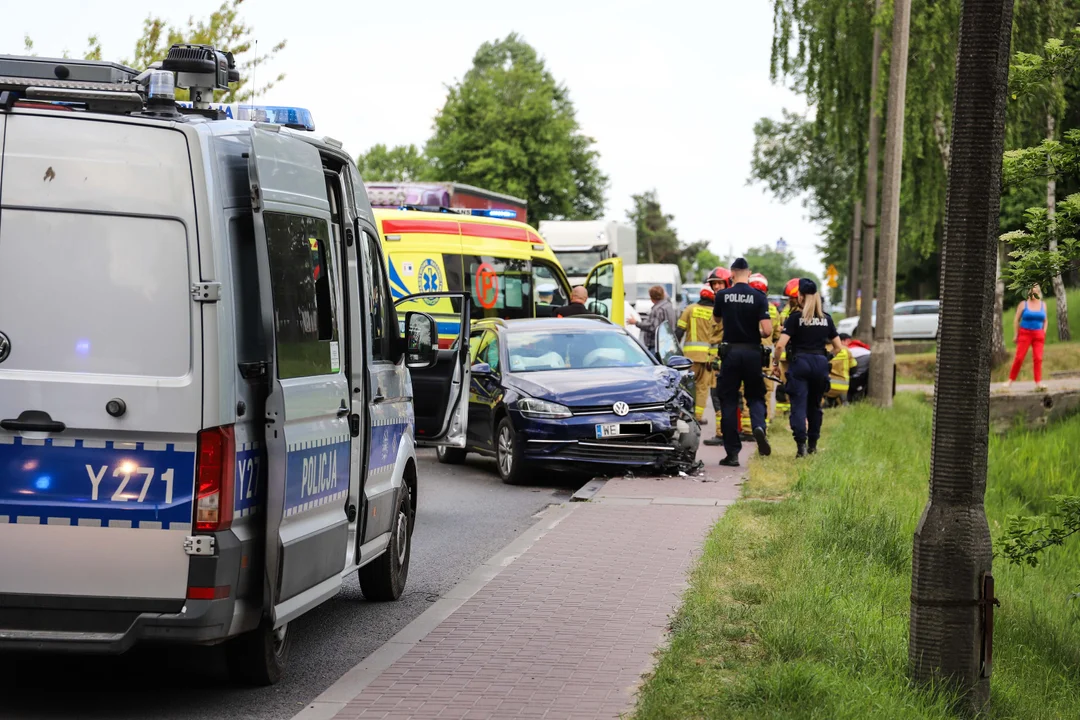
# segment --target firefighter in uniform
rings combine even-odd
[[[786,381],[786,374],[788,367],[785,351],[779,351],[778,356],[773,359],[778,360],[779,364],[775,366],[777,374],[781,381],[774,406],[774,412],[781,412],[786,413],[790,411],[790,403],[783,385]],[[791,313],[798,308],[798,292],[799,278],[793,278],[786,283],[783,293],[788,299],[788,304],[779,312],[779,320],[781,329]]]
[[[688,305],[677,322],[676,337],[682,342],[683,354],[693,362],[692,370],[695,380],[695,417],[701,425],[709,394],[715,382],[715,373],[713,362],[716,356],[714,347],[718,347],[720,335],[720,325],[714,318],[714,292],[709,288],[703,288],[698,302]]]
[[[720,410],[721,404],[715,380],[711,392],[711,396],[715,419],[715,435],[704,440],[703,444],[711,446],[722,445],[722,416]],[[716,267],[705,281],[714,294],[731,286],[731,273],[726,267]],[[710,349],[711,357],[714,363],[714,368],[719,368],[719,346],[722,341],[723,327],[719,322],[719,332],[716,338],[716,342]]]
[[[743,387],[747,399],[752,431],[761,455],[771,455],[765,424],[765,400],[766,388],[762,370],[765,359],[761,342],[763,337],[771,337],[773,331],[765,294],[748,286],[750,270],[745,258],[737,258],[731,265],[733,286],[716,294],[714,312],[723,324],[723,343],[721,347],[721,370],[718,382],[721,404],[723,435],[726,457],[719,462],[722,466],[739,467],[739,454],[742,445],[737,414],[739,403],[739,387]]]

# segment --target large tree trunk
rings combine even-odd
[[[927,686],[953,688],[959,692],[965,709],[971,713],[982,711],[989,697],[989,667],[984,666],[982,589],[985,574],[991,570],[992,545],[984,507],[989,426],[990,334],[977,330],[991,325],[998,230],[1008,67],[1013,0],[964,0],[957,57],[951,150],[941,276],[941,327],[937,355],[929,501],[916,528],[913,551],[909,660],[914,680]]]
[[[874,267],[876,236],[878,216],[878,158],[880,135],[880,117],[877,112],[877,102],[882,50],[882,41],[880,28],[875,28],[873,36],[873,48],[871,74],[870,113],[868,139],[868,163],[864,207],[863,240],[861,251],[861,274],[860,289],[862,294],[859,321],[856,332],[858,339],[868,343],[872,341],[872,311],[875,294],[874,289]],[[875,15],[880,12],[883,0],[875,0]]]
[[[1008,361],[1009,355],[1004,339],[1003,325],[1005,282],[1001,273],[1005,263],[1006,253],[1005,243],[995,240],[997,247],[995,270],[995,276],[994,309],[991,346],[991,366],[996,367]]]
[[[853,230],[848,252],[847,293],[845,308],[845,315],[849,317],[854,316],[858,311],[857,299],[859,284],[860,248],[862,217],[862,201],[857,199],[854,204]]]
[[[899,228],[900,198],[903,158],[905,110],[911,0],[894,0],[894,11],[887,107],[886,139],[885,143],[881,222],[882,232],[880,238],[878,256],[878,299],[869,374],[869,394],[872,401],[879,406],[888,407],[892,405],[895,352],[893,337],[893,325]]]
[[[1052,286],[1057,308],[1056,309],[1058,336],[1060,341],[1071,341],[1071,334],[1068,319],[1067,295],[1061,274],[1057,273],[1052,280]],[[1053,220],[1056,212],[1056,179],[1051,175],[1047,181],[1047,216],[1049,220]],[[1055,134],[1055,119],[1053,114],[1047,112],[1047,138],[1053,141]],[[1049,249],[1052,253],[1057,251],[1058,245],[1057,237],[1055,232],[1050,232]]]

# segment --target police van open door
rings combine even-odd
[[[586,306],[592,313],[604,316],[620,327],[625,324],[625,298],[623,272],[623,262],[621,258],[615,257],[599,263],[593,267],[586,279],[585,284],[589,296]]]
[[[271,620],[277,628],[338,592],[347,555],[349,521],[344,503],[348,494],[352,436],[349,429],[350,389],[344,368],[338,328],[345,329],[335,266],[340,261],[330,239],[331,214],[319,151],[307,143],[263,126],[251,129],[252,148],[249,163],[263,325],[272,352],[265,415],[266,458],[268,464],[266,562]]]
[[[438,334],[457,333],[449,348],[438,350],[437,360],[431,367],[411,370],[415,413],[416,441],[417,446],[465,447],[468,416],[468,390],[471,380],[468,341],[470,329],[470,304],[466,293],[452,292],[410,294],[394,302],[405,324],[404,328],[407,335],[410,312],[400,312],[406,309],[414,311],[432,310],[433,305],[437,307],[443,320],[438,323]],[[445,320],[457,316],[457,327]]]

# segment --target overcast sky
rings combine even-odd
[[[806,269],[823,273],[816,245],[819,233],[798,201],[783,205],[746,183],[753,142],[752,124],[761,116],[777,116],[783,107],[804,110],[803,99],[768,81],[773,2],[766,0],[735,2],[552,0],[536,3],[477,0],[399,2],[246,0],[242,9],[264,49],[285,38],[289,43],[270,70],[287,73],[287,78],[258,102],[300,105],[312,111],[318,131],[343,141],[354,156],[376,143],[422,145],[431,133],[432,119],[445,98],[445,86],[464,76],[479,44],[517,31],[541,53],[555,77],[568,86],[584,131],[596,139],[603,171],[611,178],[606,209],[607,217],[624,221],[631,194],[655,188],[665,210],[675,216],[675,226],[684,242],[707,238],[720,256],[784,238]],[[82,54],[89,32],[99,33],[107,60],[129,58],[145,17],[151,13],[175,22],[207,16],[220,0],[188,0],[178,12],[175,4],[148,0],[101,0],[95,3],[47,0],[40,2],[7,2],[0,28],[0,53],[22,53],[24,33],[32,36],[38,55]]]

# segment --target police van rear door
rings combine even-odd
[[[48,595],[47,604],[73,611],[116,608],[115,600],[131,611],[180,611],[187,593],[189,558],[183,547],[191,532],[197,437],[201,428],[203,367],[202,306],[192,297],[192,283],[199,279],[196,210],[188,143],[181,130],[144,121],[101,121],[71,113],[20,111],[0,115],[0,143],[4,148],[0,173],[0,549],[0,630],[6,610]]]
[[[266,402],[265,433],[268,466],[266,570],[270,585],[272,618],[277,627],[337,593],[346,559],[348,523],[345,507],[348,495],[351,448],[349,386],[341,359],[345,314],[338,311],[340,298],[337,250],[330,241],[330,215],[321,160],[317,148],[272,127],[257,126],[251,130],[252,150],[249,163],[264,331],[272,346],[270,392]]]

